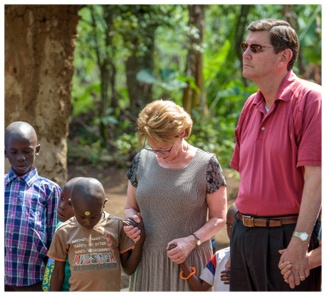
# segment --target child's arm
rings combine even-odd
[[[194,291],[206,291],[212,287],[211,285],[199,278],[196,274],[196,269],[194,268],[191,269],[187,263],[185,262],[184,262],[180,264],[181,269],[180,276],[182,279],[187,280],[188,283],[190,288]]]
[[[127,252],[123,253],[120,255],[121,259],[121,263],[124,271],[127,275],[130,275],[134,273],[140,261],[142,254],[142,250],[144,241],[142,238],[143,237],[141,234],[141,239],[135,244],[135,247]]]
[[[138,223],[133,220],[134,219],[128,218],[128,219],[124,221],[124,225],[127,226],[132,225],[137,226],[140,230],[140,240],[137,241],[133,249],[121,254],[120,255],[121,260],[121,264],[125,273],[129,275],[133,274],[135,271],[140,261],[142,254],[142,250],[143,246],[146,236],[143,222],[139,213],[138,216],[140,218],[140,222]]]
[[[190,268],[188,264],[187,264],[185,260],[184,262],[180,264],[181,270],[180,274],[180,278],[184,280],[187,280],[189,287],[194,291],[206,291],[212,287],[213,286],[204,281],[197,276],[195,267]],[[176,245],[175,244],[171,244],[170,246],[169,244],[168,250],[170,250],[176,247]]]
[[[53,272],[51,278],[50,287],[50,291],[61,291],[65,276],[65,261],[57,261],[56,259]]]
[[[308,260],[309,268],[310,270],[317,267],[321,266],[322,262],[322,256],[321,251],[322,253],[322,248],[321,243],[318,247],[312,250],[308,253]]]

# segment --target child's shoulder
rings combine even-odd
[[[105,211],[104,210],[105,215],[105,219],[108,221],[114,222],[120,224],[118,223],[122,223],[123,219],[122,218],[111,214]]]
[[[217,250],[213,256],[215,255],[216,258],[222,258],[226,256],[229,256],[230,252],[230,246],[227,247],[222,249]]]
[[[119,227],[123,227],[123,219],[121,217],[114,215],[111,214],[105,211],[104,210],[105,215],[105,219],[104,217],[105,222],[103,223],[110,225],[118,225]]]
[[[73,217],[72,217],[64,222],[59,221],[56,226],[56,232],[59,231],[69,231],[69,229],[76,228],[80,227],[79,226],[79,224],[76,219],[74,215]]]
[[[38,175],[36,179],[35,179],[33,183],[38,187],[40,188],[45,192],[47,196],[53,196],[51,195],[59,196],[61,192],[61,187],[55,182],[45,177]]]
[[[38,175],[38,177],[39,181],[43,183],[49,185],[47,186],[52,186],[57,188],[61,188],[57,183],[46,177],[45,177]]]
[[[39,172],[37,168],[35,167],[33,167],[31,171],[28,174],[28,178],[29,178],[36,181],[46,185],[50,187],[62,188],[57,184],[57,183],[50,179],[39,174]]]
[[[123,219],[120,217],[113,215],[109,213],[105,212],[106,217],[110,219],[122,221]]]

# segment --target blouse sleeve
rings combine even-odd
[[[137,172],[140,158],[140,151],[134,158],[130,167],[127,173],[127,177],[130,181],[133,186],[136,187],[138,186],[137,176]]]
[[[209,194],[213,193],[219,189],[220,187],[225,186],[227,185],[222,169],[215,155],[213,155],[210,160],[208,164],[206,176],[207,182],[207,193]]]

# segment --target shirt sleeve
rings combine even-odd
[[[54,234],[52,242],[50,248],[48,252],[48,257],[52,258],[55,260],[62,261],[66,261],[66,260],[68,256],[68,247],[66,243],[67,239],[64,237],[66,236],[65,231],[64,231],[60,228],[59,227]]]
[[[140,151],[134,158],[130,167],[127,173],[127,177],[130,181],[133,186],[136,187],[138,186],[137,176],[137,172],[140,158]]]
[[[210,160],[207,169],[206,180],[207,178],[207,193],[210,194],[216,191],[221,187],[227,185],[226,182],[222,169],[215,155],[213,155]]]
[[[61,188],[56,184],[50,184],[47,189],[46,191],[47,197],[46,205],[47,205],[46,221],[47,229],[47,248],[49,248],[51,244],[54,233],[58,222],[57,211],[58,205],[60,198],[61,192]]]
[[[294,125],[296,130],[295,132],[297,136],[298,148],[298,154],[297,167],[309,165],[314,166],[321,166],[321,97],[321,93],[317,90],[313,89],[308,91],[305,99],[300,100],[301,106],[299,106],[299,110],[296,114],[295,121]]]
[[[120,253],[124,253],[133,248],[134,248],[135,243],[128,237],[123,229],[123,225],[122,221],[123,220],[119,221],[119,225],[120,239]]]
[[[54,268],[55,260],[51,258],[49,258],[49,259],[46,266],[43,279],[42,286],[43,291],[50,291],[50,283]]]

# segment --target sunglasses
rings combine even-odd
[[[252,44],[250,45],[246,43],[242,43],[241,42],[240,47],[243,52],[245,52],[249,46],[250,51],[254,53],[258,53],[263,51],[263,48],[274,48],[271,46],[265,46],[257,44]]]

